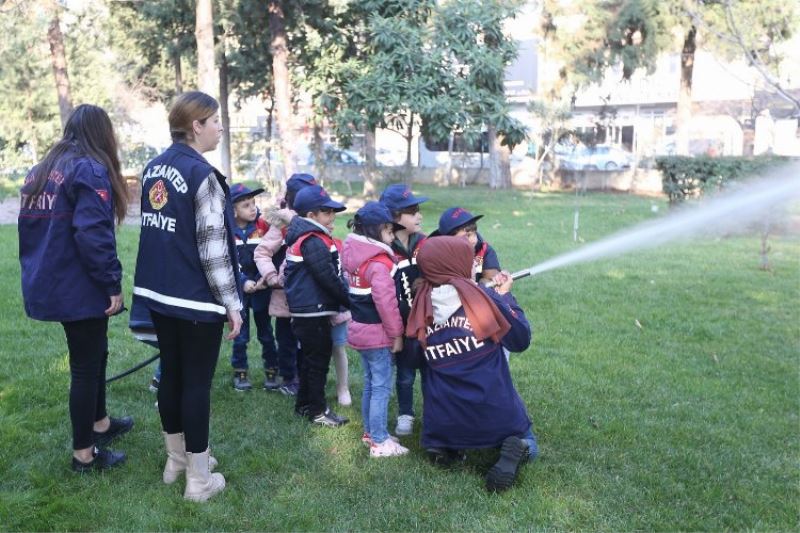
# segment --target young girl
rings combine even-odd
[[[346,239],[343,252],[343,267],[348,280],[352,319],[348,327],[348,343],[361,353],[364,372],[364,389],[362,399],[362,412],[365,430],[362,440],[370,446],[370,457],[386,457],[406,454],[409,450],[398,443],[387,431],[388,404],[392,380],[392,354],[401,351],[403,343],[403,324],[398,305],[393,277],[395,266],[395,257],[390,245],[394,239],[394,228],[392,216],[388,208],[377,202],[367,202],[347,225],[354,231]]]

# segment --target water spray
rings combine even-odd
[[[769,173],[766,178],[748,181],[699,205],[684,209],[660,219],[646,222],[633,228],[627,229],[595,242],[511,274],[514,280],[534,275],[566,266],[624,254],[637,249],[651,248],[667,242],[677,240],[708,229],[709,223],[732,221],[738,226],[750,223],[764,216],[765,211],[800,198],[800,163],[796,162],[776,169]]]

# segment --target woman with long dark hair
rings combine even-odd
[[[74,109],[65,126],[63,136],[28,174],[21,190],[21,203],[18,225],[23,298],[27,315],[37,320],[62,322],[68,346],[71,378],[69,406],[73,437],[73,471],[109,468],[124,463],[126,454],[104,448],[111,440],[130,430],[133,424],[131,417],[111,418],[106,413],[105,377],[108,352],[107,330],[109,317],[121,311],[123,306],[121,288],[122,268],[116,252],[114,221],[121,223],[125,216],[128,201],[126,184],[121,174],[116,140],[110,119],[104,110],[96,106],[85,104]]]
[[[162,374],[158,389],[158,404],[167,454],[163,477],[165,483],[173,483],[184,471],[186,480],[184,498],[193,501],[205,501],[225,488],[225,480],[221,473],[211,473],[217,462],[209,453],[210,390],[221,343],[224,321],[228,321],[230,329],[227,339],[235,339],[242,324],[240,289],[237,285],[238,265],[233,233],[234,221],[229,187],[225,177],[201,155],[216,148],[222,134],[217,101],[206,93],[191,91],[177,97],[169,111],[169,124],[173,145],[146,165],[142,179],[142,224],[133,293],[150,311],[156,332],[161,356]]]

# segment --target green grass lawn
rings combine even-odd
[[[230,386],[229,343],[224,343],[213,388],[211,442],[229,487],[204,506],[182,501],[183,481],[167,487],[161,481],[164,453],[154,395],[147,390],[151,368],[109,385],[110,413],[134,415],[137,426],[116,445],[130,456],[126,465],[113,472],[80,476],[69,471],[70,431],[67,408],[68,370],[66,346],[60,325],[34,322],[23,316],[15,226],[0,227],[0,315],[0,530],[126,530],[423,530],[797,530],[800,526],[800,237],[784,234],[771,238],[773,272],[759,271],[758,236],[696,239],[614,259],[560,269],[517,282],[513,289],[534,327],[534,342],[525,353],[511,356],[512,374],[533,418],[541,449],[540,459],[523,468],[518,487],[497,496],[484,492],[482,474],[494,459],[490,451],[474,453],[464,468],[445,472],[428,464],[418,443],[419,431],[404,441],[413,451],[403,458],[372,460],[360,441],[360,409],[341,409],[353,421],[340,430],[313,427],[293,415],[289,398],[259,390],[237,394]],[[426,231],[432,230],[442,209],[457,204],[484,215],[479,230],[495,247],[505,268],[518,270],[580,246],[572,241],[574,195],[415,187],[433,199],[423,206]],[[597,194],[581,199],[581,238],[587,242],[667,212],[663,201],[630,196]],[[149,356],[152,350],[131,338],[124,315],[110,322],[110,376]],[[118,235],[129,303],[138,229],[125,226]],[[353,399],[360,398],[361,379],[357,353],[350,353]],[[250,358],[254,381],[262,379],[254,349]],[[390,402],[390,420],[396,413],[395,399]],[[344,236],[344,219],[336,232]]]

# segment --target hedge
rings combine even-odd
[[[668,196],[671,204],[676,204],[682,202],[687,198],[697,197],[709,191],[714,191],[724,188],[728,181],[744,178],[764,169],[779,163],[787,161],[786,157],[772,156],[762,156],[752,157],[730,156],[717,157],[701,156],[696,157],[682,156],[665,156],[656,159],[656,166],[662,173],[662,189]]]

